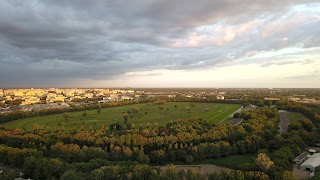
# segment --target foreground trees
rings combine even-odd
[[[221,124],[214,124],[202,118],[186,119],[180,119],[169,121],[165,127],[159,127],[155,121],[136,129],[134,124],[126,123],[126,129],[117,123],[104,127],[83,128],[79,131],[74,130],[69,132],[63,131],[61,127],[55,128],[54,133],[40,127],[31,132],[20,130],[12,130],[0,129],[0,143],[6,145],[0,145],[0,162],[8,166],[24,168],[26,178],[30,177],[34,179],[50,179],[54,178],[69,179],[104,179],[108,177],[132,179],[166,179],[170,178],[175,179],[183,178],[198,179],[204,178],[215,179],[291,179],[292,161],[307,144],[315,142],[319,136],[311,127],[317,126],[315,119],[299,121],[299,125],[292,125],[287,135],[279,134],[277,129],[278,123],[278,109],[262,108],[257,110],[251,110],[240,113],[236,116],[246,119],[238,127],[227,123]],[[193,172],[176,172],[172,166],[168,166],[166,171],[161,174],[159,169],[148,165],[150,163],[158,165],[162,165],[178,161],[183,161],[189,163],[206,159],[216,159],[237,154],[258,154],[255,163],[242,164],[237,171],[226,171],[219,174],[212,174],[207,177],[202,176]],[[317,112],[314,117],[318,116]]]

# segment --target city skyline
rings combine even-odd
[[[218,1],[160,1],[156,0],[148,1],[139,0],[130,1],[131,5],[126,1],[52,1],[20,0],[12,1],[0,1],[0,88],[86,87],[118,88],[167,87],[184,88],[188,87],[215,88],[320,88],[320,11],[320,4],[317,0],[303,1],[299,0],[291,1],[276,1],[258,2],[250,0],[240,2],[216,0]]]

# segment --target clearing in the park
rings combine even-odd
[[[49,125],[52,129],[56,126],[64,126],[65,130],[69,130],[75,126],[78,130],[82,125],[87,128],[91,126],[92,128],[99,129],[104,125],[105,126],[118,122],[122,125],[124,124],[124,120],[123,116],[124,112],[132,111],[132,109],[137,107],[139,109],[137,113],[128,113],[128,123],[130,124],[134,123],[136,128],[139,128],[141,123],[144,128],[148,122],[152,125],[157,122],[159,126],[166,126],[167,121],[178,119],[202,118],[211,122],[218,123],[222,122],[239,109],[242,105],[234,104],[199,103],[193,103],[193,105],[189,102],[168,102],[162,105],[158,105],[138,104],[123,106],[103,108],[99,114],[96,110],[90,110],[75,112],[71,112],[67,122],[63,115],[65,114],[58,114],[26,118],[2,124],[8,128],[13,129],[17,128],[27,130],[32,130],[35,123],[45,128]],[[82,116],[85,111],[86,115]]]

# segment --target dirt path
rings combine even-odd
[[[299,168],[297,164],[294,164],[293,170],[292,172],[295,178],[295,179],[300,180],[308,179],[309,176],[311,172],[309,171],[303,171],[299,170]]]
[[[279,113],[280,115],[280,122],[279,124],[280,128],[279,132],[280,130],[280,133],[287,133],[288,129],[288,127],[290,123],[287,117],[285,112],[281,112]]]
[[[202,164],[204,165],[175,165],[176,169],[176,171],[185,170],[185,171],[190,170],[194,170],[194,172],[202,174],[210,173],[208,174],[215,173],[219,173],[223,170],[233,170],[231,169],[219,166],[207,164]],[[160,168],[161,172],[164,172],[166,168],[166,166],[161,166]]]

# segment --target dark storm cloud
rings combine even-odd
[[[300,23],[293,23],[278,30],[272,30],[272,22],[277,21],[278,17],[288,12],[292,6],[302,4],[307,5],[318,1],[284,0],[260,1],[248,0],[236,2],[232,0],[204,0],[200,1],[188,0],[169,1],[165,0],[102,1],[74,0],[65,1],[47,0],[40,1],[34,0],[5,0],[0,2],[0,86],[22,86],[29,84],[60,85],[55,79],[60,79],[62,84],[67,84],[78,79],[109,79],[121,74],[131,71],[161,69],[190,69],[206,67],[246,56],[251,52],[267,51],[273,49],[279,49],[303,42],[305,47],[319,46],[320,38],[313,36],[320,33],[319,20],[315,19]],[[178,40],[185,39],[197,30],[197,27],[215,24],[230,25],[235,30],[244,23],[255,21],[265,21],[254,29],[240,36],[236,34],[232,40],[215,40],[223,43],[196,47],[170,47]],[[261,38],[260,35],[270,21],[271,34],[266,38]],[[288,27],[296,27],[288,32]],[[286,42],[281,38],[287,37]],[[217,38],[223,35],[217,34]]]

